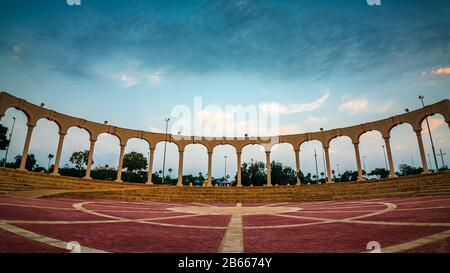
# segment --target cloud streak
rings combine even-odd
[[[260,109],[264,111],[265,112],[276,112],[280,114],[291,114],[309,112],[317,109],[321,107],[326,101],[329,97],[330,96],[330,92],[328,90],[324,93],[325,94],[316,100],[308,103],[301,104],[283,105],[275,102],[267,103],[263,103],[259,105]]]

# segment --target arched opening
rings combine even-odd
[[[289,143],[282,143],[276,144],[271,148],[271,181],[273,185],[286,185],[288,184],[293,185],[297,183],[297,176],[296,169],[295,154],[293,146]]]
[[[385,150],[385,143],[381,133],[378,131],[368,131],[361,135],[359,139],[360,143],[359,146],[363,173],[367,179],[374,179],[387,178],[389,174],[389,169],[387,156]]]
[[[124,152],[123,170],[121,179],[125,182],[130,182],[143,183],[147,182],[148,178],[148,167],[150,156],[150,151],[149,144],[146,140],[135,138],[130,138],[127,142]]]
[[[33,134],[31,140],[29,150],[29,161],[35,160],[35,164],[33,167],[34,171],[40,172],[44,172],[48,173],[52,171],[52,165],[55,159],[59,138],[59,127],[55,122],[42,118],[37,121],[36,126],[33,130]]]
[[[117,177],[117,168],[119,159],[120,151],[120,141],[118,137],[114,135],[107,133],[103,133],[98,136],[95,146],[93,157],[93,162],[92,166],[91,177],[95,179],[105,180],[109,180],[114,181]]]
[[[243,147],[242,152],[242,164],[241,169],[242,185],[245,186],[251,185],[256,186],[264,186],[267,182],[266,157],[265,150],[263,146],[258,144],[250,144]]]
[[[3,167],[15,168],[19,168],[20,164],[20,160],[22,153],[27,132],[28,128],[27,125],[28,119],[26,114],[22,111],[15,108],[8,108],[1,120],[2,125],[7,128],[7,137],[10,141],[8,146],[6,150],[0,152],[0,166]]]
[[[77,127],[71,127],[67,132],[66,137],[65,135],[62,151],[59,173],[65,176],[84,177],[86,173],[86,165],[87,163],[90,145],[90,135],[88,131],[84,129]]]
[[[237,170],[237,156],[235,147],[231,145],[225,144],[227,145],[219,145],[213,148],[212,165],[212,185],[216,186],[217,185],[222,185],[231,184],[231,182],[236,180]],[[228,184],[226,181],[223,180],[228,180]]]
[[[412,126],[408,123],[407,123],[397,125],[391,129],[390,134],[390,142],[392,151],[392,155],[394,163],[394,169],[397,175],[402,176],[416,174],[420,174],[422,171],[422,164],[420,159],[420,155],[416,136]]]
[[[444,117],[440,114],[435,114],[424,119],[421,125],[422,127],[422,133],[421,131],[426,156],[427,164],[430,171],[441,170],[448,170],[448,161],[447,159],[450,152],[450,131]],[[428,130],[429,126],[431,134],[431,139],[433,140],[434,152],[433,151],[430,138],[430,134]],[[428,125],[426,124],[428,119]],[[433,156],[436,155],[436,158]]]
[[[332,170],[332,174],[326,174],[327,176],[331,175],[336,182],[345,181],[356,181],[358,177],[358,172],[355,155],[355,148],[350,137],[346,136],[342,136],[334,138],[330,141],[329,155],[330,153],[330,169]]]
[[[300,171],[301,169],[300,178],[302,184],[315,184],[319,183],[326,182],[325,177],[326,170],[324,154],[323,150],[323,146],[321,142],[317,140],[313,140],[302,143],[300,147]]]
[[[175,185],[177,182],[178,175],[179,156],[178,147],[175,143],[162,141],[157,143],[154,154],[153,169],[157,176],[153,182],[153,183],[158,184],[162,183]],[[164,150],[166,144],[166,148],[165,165],[164,162]]]
[[[208,153],[207,149],[204,145],[200,144],[190,144],[185,147],[184,154],[183,182],[186,186],[191,184],[195,186],[204,186],[207,180],[208,162]]]

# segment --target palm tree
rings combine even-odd
[[[54,155],[53,154],[49,154],[48,157],[49,160],[48,165],[48,169],[50,169],[50,165],[52,158],[53,160]]]

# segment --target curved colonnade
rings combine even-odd
[[[0,120],[9,108],[13,108],[23,111],[27,117],[27,133],[22,153],[22,158],[19,170],[26,171],[25,166],[33,130],[39,120],[43,118],[54,122],[58,125],[59,133],[59,141],[52,175],[58,175],[59,166],[63,144],[68,130],[73,127],[78,127],[86,130],[89,134],[90,146],[85,179],[91,179],[92,160],[96,142],[99,135],[105,133],[112,134],[120,140],[120,152],[117,177],[117,182],[121,182],[124,152],[128,141],[133,138],[145,140],[149,146],[148,179],[147,183],[152,184],[152,175],[154,152],[157,144],[164,141],[171,142],[177,145],[179,153],[178,186],[182,185],[183,164],[184,148],[190,144],[200,144],[206,147],[208,154],[208,186],[211,186],[212,168],[212,157],[214,148],[219,145],[230,145],[235,148],[237,156],[237,186],[241,186],[241,161],[242,149],[248,145],[258,144],[263,146],[266,153],[267,185],[271,187],[270,163],[271,149],[275,144],[287,143],[291,144],[295,152],[296,168],[297,173],[301,170],[300,161],[300,147],[304,142],[316,140],[320,141],[324,149],[327,175],[327,183],[333,183],[331,172],[329,152],[330,141],[337,137],[346,136],[351,139],[354,147],[358,172],[358,181],[364,180],[359,149],[359,140],[361,135],[369,131],[379,131],[384,139],[390,172],[389,177],[396,177],[390,143],[390,135],[391,129],[400,124],[407,123],[411,125],[416,135],[424,174],[429,172],[422,138],[422,122],[426,117],[436,114],[441,114],[450,127],[450,101],[447,99],[410,112],[375,121],[348,127],[300,134],[273,136],[275,137],[243,137],[227,138],[188,136],[165,134],[117,127],[112,125],[103,124],[63,114],[28,102],[5,92],[0,92]],[[300,184],[299,177],[296,184]]]

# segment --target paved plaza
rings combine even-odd
[[[335,252],[369,252],[368,248],[380,246],[382,252],[450,252],[450,196],[389,198],[353,201],[337,201],[252,204],[243,203],[227,204],[128,202],[99,200],[51,199],[33,199],[1,196],[0,201],[0,252],[143,252],[192,253],[241,252],[262,253]]]

